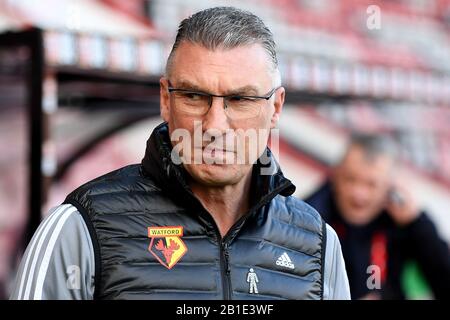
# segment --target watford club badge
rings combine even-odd
[[[149,250],[161,264],[170,270],[184,255],[187,251],[187,247],[181,238],[183,235],[183,226],[169,226],[167,227],[148,227],[148,236],[151,240],[148,251]]]

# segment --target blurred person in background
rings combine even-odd
[[[435,298],[441,299],[450,297],[450,257],[448,245],[440,238],[434,225],[425,212],[421,210],[405,186],[395,178],[396,154],[393,143],[386,136],[366,134],[354,134],[340,163],[333,169],[329,180],[314,193],[304,200],[317,209],[322,216],[336,231],[341,242],[349,279],[352,299],[405,299],[400,278],[406,262],[412,259],[416,261],[431,288]]]
[[[127,166],[85,184],[69,195],[64,204],[54,208],[37,230],[22,260],[11,299],[296,299],[349,299],[350,295],[344,263],[337,235],[312,207],[291,196],[296,187],[286,178],[267,148],[268,135],[279,119],[285,95],[277,65],[275,46],[272,34],[260,19],[249,12],[227,7],[219,7],[201,11],[182,21],[167,64],[166,75],[160,79],[160,103],[162,119],[166,120],[153,131],[147,143],[147,150],[141,164]],[[176,141],[171,133],[184,131],[193,134],[199,128],[201,136],[213,128],[214,155],[219,159],[231,158],[231,162],[175,163],[172,152]],[[223,144],[224,133],[241,129],[263,129],[262,144],[253,158],[244,146],[245,163],[235,163],[236,153],[243,150]],[[196,147],[205,155],[205,144]],[[266,154],[269,161],[259,161]],[[274,169],[264,173],[264,169]]]

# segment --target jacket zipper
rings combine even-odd
[[[211,220],[213,226],[215,230],[217,236],[217,240],[219,244],[219,248],[220,272],[222,287],[222,292],[223,300],[231,300],[232,292],[230,274],[228,244],[229,243],[225,241],[225,237],[222,238],[219,229],[217,225],[208,212],[201,206],[200,202],[198,202],[204,211]]]
[[[221,273],[223,292],[223,299],[226,300],[231,300],[231,285],[230,272],[229,261],[228,244],[222,241],[221,242],[220,248],[221,266]]]

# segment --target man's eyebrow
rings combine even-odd
[[[204,88],[202,88],[194,83],[193,83],[188,80],[181,79],[181,80],[176,81],[176,88],[177,88],[196,91],[205,92]],[[174,85],[173,83],[172,85]]]
[[[252,85],[247,85],[242,87],[234,89],[231,89],[223,93],[223,95],[255,95],[259,92],[257,87]],[[197,91],[206,93],[210,93],[208,91],[194,83],[188,80],[184,79],[181,79],[176,81],[176,87],[182,89]]]
[[[257,95],[259,91],[258,88],[252,85],[247,85],[242,87],[230,90],[225,93],[227,95]]]

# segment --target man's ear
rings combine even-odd
[[[168,82],[166,78],[161,76],[160,81],[160,113],[163,120],[167,122],[169,121],[170,107],[170,98],[168,90]]]
[[[275,128],[277,126],[285,100],[285,91],[284,87],[280,87],[275,94],[275,98],[274,105],[275,110],[272,116],[271,121],[271,129]]]

